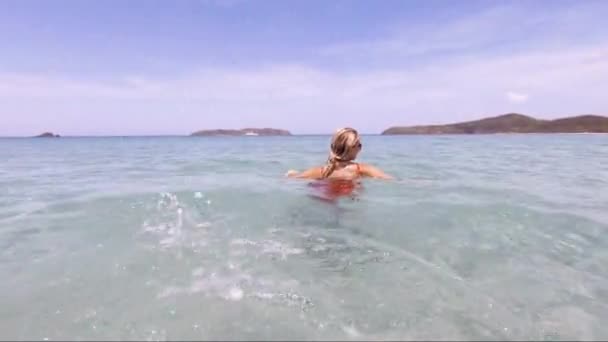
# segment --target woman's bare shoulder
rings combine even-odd
[[[393,177],[387,174],[379,168],[367,163],[358,163],[361,175],[372,178],[385,179],[394,179]]]

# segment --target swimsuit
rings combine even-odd
[[[345,196],[351,196],[358,187],[359,183],[357,179],[361,176],[361,170],[359,164],[355,163],[357,167],[357,177],[354,179],[349,179],[331,178],[325,179],[310,183],[310,186],[319,190],[319,195],[324,199],[333,201],[340,197]]]

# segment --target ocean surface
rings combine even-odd
[[[175,137],[117,138],[0,139],[0,339],[83,339],[87,340],[116,339],[165,340],[188,339],[335,339],[459,339],[522,340],[608,339],[608,135],[495,135],[487,136],[364,136],[361,161],[375,164],[398,178],[394,182],[366,181],[354,198],[344,198],[334,205],[313,199],[307,182],[283,178],[284,172],[324,163],[330,136],[203,138]]]

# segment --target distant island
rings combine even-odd
[[[428,134],[483,134],[506,133],[608,133],[608,117],[593,115],[584,115],[551,120],[543,120],[520,114],[514,113],[472,121],[442,125],[408,126],[410,127],[392,127],[382,132],[382,135],[405,135]]]
[[[60,136],[61,135],[57,135],[50,132],[46,132],[34,137],[39,138],[59,138]]]
[[[280,129],[268,128],[246,128],[238,130],[230,129],[225,129],[203,130],[198,131],[191,134],[191,136],[290,136],[291,134],[289,131]]]

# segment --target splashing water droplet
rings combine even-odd
[[[243,290],[237,287],[235,287],[231,289],[230,290],[228,298],[228,299],[234,301],[239,301],[243,298],[244,294]]]

